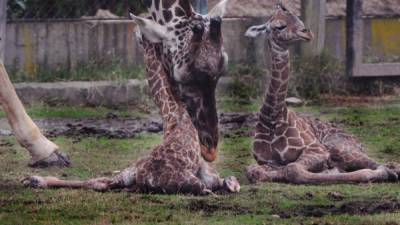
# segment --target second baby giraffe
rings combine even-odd
[[[286,182],[298,184],[369,182],[397,181],[400,170],[394,166],[388,166],[382,165],[369,158],[362,146],[354,137],[331,124],[310,118],[298,116],[287,108],[285,100],[287,95],[290,69],[289,45],[299,41],[310,41],[313,37],[312,32],[306,28],[301,20],[282,5],[278,4],[275,11],[266,24],[249,28],[245,36],[255,37],[261,34],[266,34],[272,58],[272,75],[260,113],[259,120],[256,129],[253,147],[253,153],[259,165],[250,166],[247,170],[247,176],[251,182]]]

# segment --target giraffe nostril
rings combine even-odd
[[[309,31],[309,30],[305,28],[300,31],[304,33],[310,32]]]
[[[204,27],[202,24],[196,24],[192,29],[194,35],[193,36],[193,40],[194,42],[198,42],[201,41],[204,33],[205,28]]]

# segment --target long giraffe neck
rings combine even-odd
[[[167,133],[177,126],[178,123],[182,122],[186,123],[191,122],[189,115],[183,107],[175,97],[172,90],[169,79],[166,73],[161,60],[162,50],[162,46],[159,44],[149,44],[144,42],[143,45],[147,73],[147,77],[150,89],[153,97],[157,106],[160,110],[160,112],[163,118],[164,126],[164,131]]]
[[[272,129],[281,121],[286,121],[287,112],[287,108],[285,100],[287,96],[288,89],[289,75],[290,71],[289,50],[285,47],[283,47],[271,40],[268,41],[271,52],[272,75],[268,89],[266,93],[264,101],[262,107],[260,111],[260,118],[259,122],[265,127]]]
[[[154,21],[162,25],[170,23],[176,17],[184,17],[184,16],[188,17],[192,15],[193,11],[190,0],[142,0],[142,2],[146,7],[148,12],[151,16]]]

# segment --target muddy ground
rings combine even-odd
[[[163,129],[162,125],[162,121],[160,117],[155,115],[144,118],[118,118],[116,115],[109,113],[105,119],[91,119],[87,118],[83,119],[70,119],[62,118],[44,119],[34,120],[46,136],[55,137],[59,136],[76,137],[98,137],[121,138],[130,138],[140,133],[161,133]],[[257,114],[253,113],[226,113],[220,115],[220,127],[222,134],[228,136],[233,132],[242,132],[242,134],[249,137],[250,133],[243,132],[255,126],[257,119]],[[6,119],[0,119],[0,136],[8,136],[13,134],[8,124]]]
[[[80,119],[56,118],[48,119],[41,119],[35,120],[35,122],[46,136],[53,137],[63,136],[72,137],[98,137],[121,138],[130,138],[141,133],[162,133],[163,129],[162,121],[160,117],[156,115],[153,115],[146,118],[130,118],[124,117],[120,118],[114,114],[110,113],[104,119],[100,118],[92,119],[88,118]],[[219,117],[219,128],[221,132],[225,137],[229,137],[233,135],[239,135],[248,137],[252,135],[251,128],[254,128],[256,124],[258,115],[257,113],[221,113]],[[13,134],[6,119],[0,119],[0,136],[8,136]],[[313,116],[312,114],[307,114],[303,113],[300,115]]]

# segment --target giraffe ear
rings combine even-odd
[[[262,24],[264,25],[253,26],[248,29],[245,34],[246,37],[249,37],[254,38],[262,34],[266,33],[270,33],[270,29],[271,31],[269,24]]]
[[[135,16],[134,14],[130,13],[130,15],[131,19],[135,21],[135,22],[139,27],[142,34],[146,39],[153,43],[159,43],[163,41],[164,40],[169,40],[170,38],[169,31],[168,33],[167,28],[157,23],[152,20],[139,17]]]
[[[226,10],[227,4],[229,0],[222,0],[215,6],[210,11],[207,16],[210,18],[219,17],[223,18],[226,12]]]

